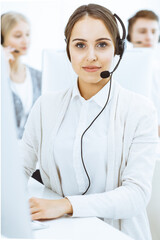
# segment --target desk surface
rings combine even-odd
[[[40,239],[54,239],[52,240],[59,239],[77,240],[82,239],[99,239],[104,240],[102,239],[115,240],[131,240],[131,238],[119,231],[109,225],[98,218],[94,217],[84,218],[73,218],[68,216],[64,216],[64,217],[57,219],[54,220],[42,221],[48,225],[48,228],[38,230],[34,230],[34,237]],[[29,196],[39,197],[41,198],[56,199],[61,198],[60,196],[48,189],[38,182],[31,178],[28,184]]]

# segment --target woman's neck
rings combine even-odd
[[[25,66],[20,60],[20,58],[15,58],[14,61],[10,62],[10,77],[13,82],[18,83],[23,83],[25,81],[26,75],[26,70]]]
[[[90,99],[92,97],[98,93],[105,85],[109,82],[110,78],[106,79],[102,79],[100,82],[96,83],[89,83],[83,82],[78,80],[78,85],[81,96],[86,100]]]
[[[15,58],[14,61],[12,61],[10,62],[10,66],[11,72],[17,72],[21,70],[19,69],[21,69],[23,65],[21,61],[20,62],[20,58]]]

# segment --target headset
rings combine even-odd
[[[126,30],[124,24],[120,18],[117,14],[112,15],[119,21],[122,28],[123,32],[122,38],[118,37],[117,37],[116,41],[115,54],[119,56],[119,59],[116,65],[112,71],[111,72],[107,71],[104,71],[100,73],[100,77],[102,78],[106,78],[110,77],[110,84],[109,88],[108,95],[106,102],[104,106],[100,112],[98,114],[92,121],[88,127],[86,128],[81,137],[81,158],[84,170],[86,174],[88,181],[88,185],[86,189],[82,194],[82,195],[86,194],[90,187],[91,183],[91,181],[85,165],[83,157],[83,138],[85,134],[95,121],[100,115],[106,107],[108,103],[110,95],[112,82],[112,76],[113,72],[117,69],[118,65],[119,65],[126,47]]]
[[[2,29],[1,32],[1,45],[3,45],[4,41],[4,39],[2,33]],[[1,23],[2,21],[2,17],[6,14],[2,14],[1,17]]]
[[[113,74],[113,73],[117,68],[122,58],[124,51],[126,47],[126,30],[124,24],[118,15],[114,14],[113,16],[116,18],[117,18],[121,25],[122,26],[123,34],[122,38],[118,37],[117,37],[116,41],[116,45],[115,50],[116,48],[115,54],[118,55],[119,55],[119,60],[112,72],[106,71],[101,72],[100,76],[103,78],[107,78],[111,75]]]
[[[131,42],[131,38],[129,33],[127,36],[128,37],[126,37],[129,42]],[[143,42],[140,41],[135,42],[141,44]],[[158,43],[160,43],[160,37],[159,35]]]

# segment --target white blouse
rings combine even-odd
[[[73,195],[82,194],[87,188],[88,184],[88,180],[82,163],[81,156],[81,137],[83,133],[104,106],[108,96],[109,88],[109,84],[107,84],[94,96],[91,99],[87,100],[81,97],[79,90],[76,83],[73,90],[73,94],[67,111],[60,127],[57,134],[54,146],[54,154],[57,167],[58,168],[61,180],[63,193],[65,195]],[[104,192],[106,184],[107,164],[107,144],[108,124],[110,112],[110,105],[112,96],[110,96],[110,100],[105,109],[102,113],[88,130],[85,134],[83,138],[83,157],[86,168],[88,173],[91,180],[91,185],[87,193],[97,193]]]
[[[22,141],[23,154],[22,159],[25,172],[28,177],[32,175],[38,160],[43,181],[46,187],[61,195],[68,193],[68,198],[72,205],[73,209],[73,213],[72,217],[101,217],[106,222],[137,240],[151,240],[149,225],[147,218],[146,209],[151,193],[151,184],[156,156],[156,151],[158,139],[157,132],[157,118],[155,109],[149,99],[124,89],[115,81],[113,80],[111,99],[107,107],[84,136],[84,160],[91,179],[91,189],[98,187],[98,181],[102,182],[106,173],[105,192],[86,194],[85,196],[79,195],[70,195],[71,188],[78,192],[79,184],[76,178],[78,170],[76,159],[73,159],[73,146],[77,136],[74,132],[75,128],[77,133],[79,124],[78,120],[76,129],[76,119],[78,119],[78,110],[76,102],[82,102],[75,99],[82,99],[73,95],[73,88],[44,95],[39,98],[32,109],[26,125]],[[87,119],[85,122],[87,126],[89,119],[99,108],[99,97],[103,99],[101,92],[106,91],[105,97],[107,94],[107,84],[94,98],[93,102],[89,100],[89,106],[93,106],[87,112]],[[105,163],[107,173],[102,172],[97,178],[98,169],[94,167],[94,173],[91,167],[91,161],[97,167],[97,162],[101,165],[100,172]],[[101,130],[105,126],[107,140],[107,148],[106,152],[101,150],[105,133]],[[70,114],[71,105],[70,100],[74,101],[77,112]],[[68,129],[64,125],[66,133],[60,136],[63,124],[70,125],[74,125]],[[65,150],[65,144],[71,145],[70,150]],[[62,176],[62,172],[66,168],[67,175]],[[99,151],[98,158],[94,156],[97,149]],[[97,136],[96,140],[92,141],[91,137]],[[70,177],[72,169],[74,169],[74,175]],[[78,158],[77,162],[81,164],[81,159]],[[85,158],[90,154],[93,158]],[[65,139],[71,139],[66,144]],[[73,164],[76,161],[76,171]],[[69,191],[65,190],[69,184]],[[86,177],[83,170],[83,179]],[[62,149],[58,150],[60,144]],[[68,114],[70,117],[67,121]],[[97,191],[102,191],[102,188]],[[96,150],[94,148],[96,144]]]
[[[11,88],[13,92],[17,95],[18,95],[22,102],[23,107],[25,114],[27,114],[29,113],[32,106],[33,100],[33,89],[31,75],[29,70],[26,66],[26,78],[24,82],[22,83],[16,83],[12,81],[11,82]]]

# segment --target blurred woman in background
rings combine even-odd
[[[10,82],[13,98],[15,110],[17,130],[17,135],[18,139],[21,139],[23,134],[25,124],[27,120],[30,111],[33,105],[36,100],[41,94],[41,72],[31,67],[26,65],[22,62],[21,57],[27,54],[30,44],[30,25],[28,20],[25,16],[20,13],[14,12],[7,12],[1,16],[1,43],[3,47],[7,61],[8,61]],[[39,170],[36,170],[32,176],[37,180],[42,183],[42,181]]]
[[[20,13],[14,12],[7,12],[1,16],[1,43],[3,47],[9,67],[9,71],[10,81],[14,102],[16,116],[17,128],[17,134],[19,139],[21,139],[23,134],[25,124],[32,106],[37,98],[41,95],[41,72],[24,64],[21,59],[21,57],[27,54],[30,44],[30,26],[29,22],[25,16]]]

